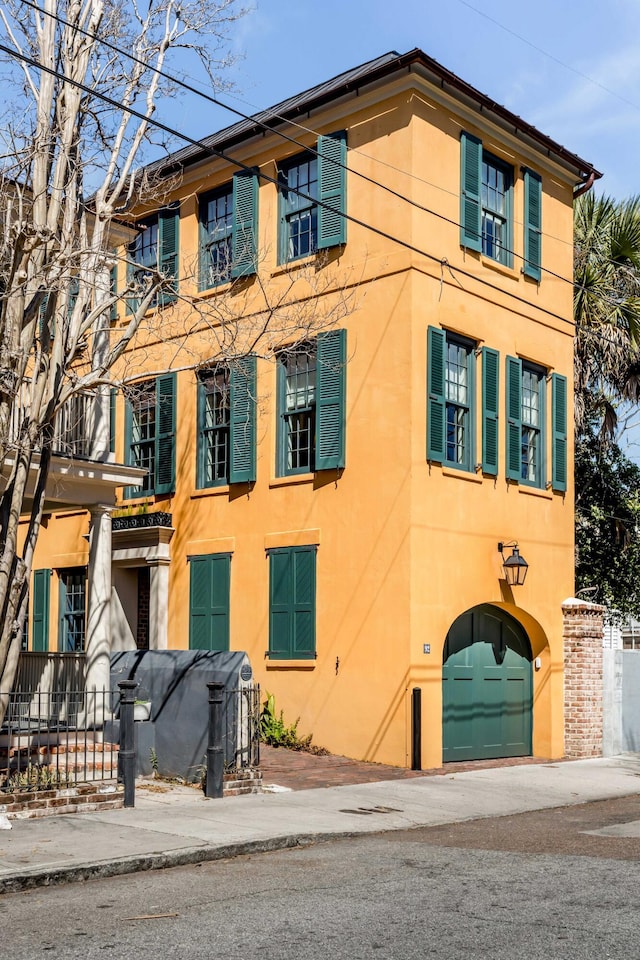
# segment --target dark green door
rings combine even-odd
[[[483,605],[466,612],[455,621],[447,636],[444,651],[443,674],[443,762],[532,755],[532,660],[530,644],[524,630],[513,618],[496,607]]]
[[[230,554],[219,554],[191,558],[190,563],[190,634],[189,643],[190,649],[196,649],[214,651],[229,651]]]

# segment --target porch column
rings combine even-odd
[[[86,690],[110,690],[111,614],[111,571],[112,555],[111,506],[102,504],[91,507],[88,582],[88,606],[87,629],[85,648],[86,662]]]
[[[149,634],[149,649],[168,650],[168,607],[169,573],[170,559],[155,559],[149,563],[150,571]]]
[[[96,320],[93,330],[92,369],[102,369],[108,354],[110,343],[110,307],[106,306],[111,298],[110,281],[110,265],[102,262],[94,277],[94,285],[96,305],[104,303],[105,309]],[[91,458],[100,462],[114,461],[115,457],[110,452],[110,387],[106,384],[100,384],[95,391],[92,406],[91,440],[90,444]]]

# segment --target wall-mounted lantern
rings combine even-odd
[[[525,581],[528,569],[528,563],[520,554],[517,542],[498,542],[498,549],[502,556],[505,580],[510,586],[523,585]],[[511,555],[505,558],[504,552],[505,548],[510,548],[512,551]]]

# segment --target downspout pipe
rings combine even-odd
[[[592,171],[589,176],[587,180],[576,188],[573,193],[573,199],[574,201],[581,196],[590,190],[593,185],[595,181],[596,177],[595,171]]]

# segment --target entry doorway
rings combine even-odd
[[[458,617],[449,630],[444,646],[442,690],[443,696],[443,761],[448,762],[532,755],[532,659],[531,646],[526,632],[514,618],[498,607],[486,604],[471,609]]]

